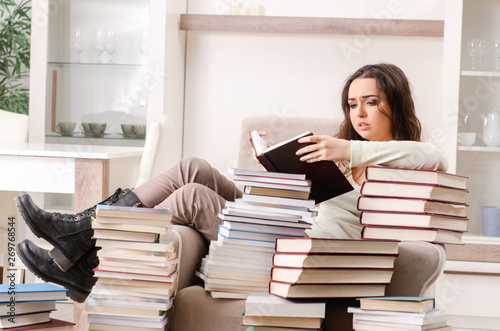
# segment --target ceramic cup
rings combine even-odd
[[[133,125],[129,124],[121,124],[121,126],[122,130],[125,135],[132,135],[134,134]]]
[[[76,123],[74,122],[58,122],[56,127],[59,132],[63,135],[72,135],[74,130],[76,126]]]
[[[89,123],[90,129],[93,134],[103,134],[106,128],[107,124],[105,123]]]
[[[146,131],[146,125],[132,125],[132,129],[134,134],[139,135],[145,135]]]
[[[481,206],[481,212],[482,232],[484,236],[500,236],[500,207],[492,206]]]
[[[88,134],[92,133],[90,126],[91,123],[82,123],[80,127],[85,133],[90,133]]]
[[[476,133],[474,132],[461,132],[459,133],[458,134],[458,143],[463,146],[470,146],[474,145],[476,138]]]

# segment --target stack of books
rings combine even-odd
[[[65,331],[73,330],[74,323],[51,318],[50,315],[52,311],[56,310],[56,301],[66,300],[66,289],[49,283],[27,283],[25,284],[0,284],[0,329],[19,330],[36,330],[34,329]]]
[[[307,298],[354,298],[362,296],[384,296],[386,286],[390,283],[394,270],[394,263],[398,253],[398,241],[386,240],[336,239],[306,238],[277,238],[274,255],[272,260],[273,264],[269,289],[269,293],[288,299]]]
[[[466,215],[467,205],[465,200],[468,192],[466,185],[467,177],[438,171],[372,166],[368,166],[366,170],[366,180],[361,188],[361,195],[358,201],[358,208],[361,212],[360,221],[363,226],[362,238],[372,239],[376,238],[381,239],[414,240],[438,243],[445,243],[458,244],[462,243],[462,234],[467,231],[467,225],[468,219]]]
[[[245,310],[243,316],[243,325],[248,327],[246,331],[314,331],[321,330],[323,322],[325,318],[326,305],[325,301],[306,301],[288,300],[272,295],[258,295],[250,294],[246,300],[245,305]]]
[[[222,223],[219,228],[218,240],[211,243],[208,255],[204,258],[198,275],[205,281],[205,288],[214,297],[239,298],[244,299],[251,293],[268,293],[269,282],[276,237],[305,237],[304,229],[311,229],[311,224],[303,220],[316,215],[314,200],[308,199],[311,187],[311,182],[305,179],[305,175],[235,169],[230,169],[236,183],[243,186],[244,193],[242,198],[232,202],[227,202],[223,211],[219,213]]]
[[[169,210],[159,209],[113,206],[97,205],[96,216],[92,223],[97,247],[102,247],[98,252],[99,264],[95,271],[98,281],[94,287],[86,305],[86,309],[91,330],[150,330],[164,330],[167,323],[167,312],[172,306],[177,283],[177,260],[172,241],[166,241],[164,237],[171,228],[171,214]]]
[[[435,309],[435,302],[434,298],[426,297],[394,297],[372,298],[368,297],[358,299],[360,303],[360,307],[349,307],[348,312],[353,314],[353,329],[357,331],[395,331],[418,330],[448,331],[453,329],[447,323],[447,316],[443,309]]]

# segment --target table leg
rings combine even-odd
[[[75,159],[75,212],[80,212],[106,199],[109,195],[109,177],[110,161],[107,159]],[[87,320],[87,315],[85,309],[85,303],[75,303],[74,308],[74,320],[76,324],[74,331],[87,331],[89,327]]]

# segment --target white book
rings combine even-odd
[[[260,178],[248,176],[239,175],[235,175],[233,179],[233,180],[238,181],[260,182],[260,183],[283,184],[288,185],[301,186],[310,187],[311,185],[311,181],[307,180],[289,179],[285,178],[267,177],[260,177]]]
[[[268,294],[259,295],[253,294],[248,296],[245,305],[245,316],[268,316],[291,317],[306,317],[325,318],[326,305],[326,301],[322,300],[309,301],[291,300],[282,298],[274,295]]]
[[[253,203],[245,201],[244,202],[241,198],[234,201],[226,201],[226,207],[238,208],[246,210],[252,210],[264,212],[275,212],[285,214],[296,215],[304,217],[313,217],[317,216],[317,210],[311,210],[308,208],[290,206],[276,205],[266,205],[259,203]]]
[[[205,281],[205,284],[209,284],[215,286],[219,285],[220,286],[225,286],[229,285],[234,286],[242,286],[251,287],[268,288],[269,279],[260,281],[240,280],[234,280],[218,278],[208,277],[204,274],[196,271],[196,275]]]
[[[301,220],[297,221],[284,221],[276,220],[261,218],[241,216],[228,215],[223,213],[219,213],[218,215],[220,219],[224,221],[245,223],[266,225],[273,226],[287,227],[291,227],[303,229],[308,229],[312,228],[312,224]]]
[[[381,322],[369,321],[359,321],[353,318],[353,328],[357,330],[374,330],[372,331],[379,330],[394,330],[392,329],[401,330],[412,330],[417,331],[428,330],[430,331],[437,328],[445,327],[447,326],[446,322],[442,322],[431,324],[424,326],[414,325],[410,324],[394,323]]]
[[[159,322],[163,321],[166,317],[166,312],[161,315],[157,316],[149,316],[134,314],[115,313],[103,312],[87,310],[86,312],[89,318],[91,317],[94,318],[105,318],[109,317],[114,318],[121,318],[129,320],[130,319],[146,322]]]
[[[243,209],[236,206],[227,206],[226,202],[226,207],[222,210],[222,214],[232,216],[249,217],[267,219],[279,221],[298,222],[303,217],[299,215],[294,215],[282,213],[273,212],[258,210]]]
[[[245,249],[240,247],[236,248],[231,247],[226,249],[223,245],[218,245],[217,242],[212,242],[209,247],[209,256],[217,257],[219,256],[226,257],[230,257],[247,260],[262,261],[268,261],[269,257],[273,255],[273,251],[270,249],[266,251],[259,250]]]
[[[248,243],[241,240],[234,242],[224,242],[217,240],[212,240],[211,245],[217,245],[217,250],[228,251],[236,250],[249,252],[254,253],[274,253],[274,246],[268,245],[248,245]]]
[[[311,209],[315,207],[315,200],[309,199],[301,199],[281,197],[270,196],[244,193],[242,197],[243,201],[263,203],[264,204],[278,205],[289,206],[302,207]]]
[[[130,308],[135,308],[156,310],[165,311],[169,310],[173,305],[173,300],[169,302],[159,302],[139,300],[128,300],[124,297],[120,298],[109,297],[105,298],[97,298],[92,294],[88,297],[87,305],[91,305],[100,306],[98,305],[107,306],[119,307]]]
[[[254,232],[234,230],[228,229],[220,225],[219,228],[219,234],[224,237],[228,238],[232,238],[245,240],[249,240],[262,241],[275,243],[277,237],[304,237],[304,234],[298,235],[273,234],[262,233],[258,232]]]
[[[270,248],[274,248],[275,243],[267,241],[253,240],[244,239],[232,238],[227,238],[223,236],[219,233],[218,236],[218,241],[222,243],[222,244],[227,243],[242,245],[255,246],[260,246]]]
[[[255,224],[240,222],[227,221],[223,220],[222,225],[225,228],[232,230],[263,233],[272,234],[278,234],[288,236],[297,236],[304,237],[304,230],[300,228],[289,227],[283,226],[263,225]]]
[[[130,318],[117,317],[105,316],[107,317],[101,316],[88,316],[88,322],[98,324],[111,324],[119,326],[131,326],[140,327],[159,328],[163,328],[167,323],[167,316],[161,321],[158,322],[156,321],[137,320]],[[119,329],[119,327],[116,328]]]
[[[205,269],[208,273],[213,272],[224,272],[228,273],[237,272],[241,273],[245,272],[254,275],[266,275],[270,278],[270,274],[271,266],[263,266],[255,267],[254,265],[250,266],[242,263],[214,263],[205,258],[202,259],[201,267]]]
[[[310,192],[311,190],[311,186],[305,186],[295,185],[283,184],[269,183],[246,180],[242,180],[236,179],[234,181],[236,185],[247,186],[252,186],[266,188],[282,189],[287,190],[293,190],[303,192]]]
[[[250,273],[246,271],[231,270],[230,272],[224,271],[207,271],[207,269],[203,267],[200,267],[200,272],[211,278],[227,279],[234,280],[262,281],[267,281],[268,283],[270,279],[269,274],[265,273],[260,274]]]
[[[438,323],[447,321],[447,316],[444,310],[440,309],[434,309],[428,312],[423,313],[409,312],[382,311],[378,310],[368,310],[355,307],[348,307],[348,312],[354,314],[353,317],[360,322],[363,321],[369,322],[370,321],[405,324],[420,325],[425,325]]]
[[[220,255],[208,255],[205,257],[208,263],[216,264],[219,263],[233,263],[237,264],[242,262],[243,259],[240,257],[222,256]],[[268,259],[266,260],[262,260],[244,259],[245,263],[249,266],[253,265],[260,266],[267,266],[271,267],[272,255],[269,255]]]
[[[286,173],[274,172],[259,170],[254,170],[235,168],[230,168],[229,167],[228,172],[233,175],[238,175],[247,176],[260,177],[283,178],[301,180],[305,180],[306,177],[305,174],[298,174]]]
[[[212,297],[212,298],[216,298],[235,299],[245,299],[249,296],[248,295],[247,293],[237,293],[231,292],[215,291],[211,291],[210,293]]]
[[[173,249],[174,245],[173,241],[162,241],[154,243],[144,243],[140,242],[140,243],[129,241],[120,240],[102,239],[96,239],[96,247],[109,247],[126,249],[131,250],[151,251],[158,252],[166,252]]]

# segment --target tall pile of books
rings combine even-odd
[[[291,331],[310,331],[321,330],[326,311],[326,305],[325,301],[314,301],[306,300],[300,301],[283,299],[273,295],[260,295],[250,294],[246,300],[243,318],[243,325],[248,327],[246,331],[282,330]]]
[[[457,244],[462,243],[462,234],[467,231],[467,225],[468,219],[466,215],[467,205],[465,200],[468,192],[466,185],[467,177],[438,171],[372,166],[368,166],[366,170],[366,180],[361,188],[361,195],[358,201],[358,209],[362,211],[360,221],[363,226],[362,238],[372,239],[376,238],[383,239],[414,240],[438,243],[446,243]]]
[[[313,298],[354,298],[362,296],[384,296],[386,286],[390,283],[394,270],[394,264],[398,254],[398,241],[390,240],[333,239],[318,238],[277,238],[275,250],[272,261],[273,263],[269,293],[288,299]]]
[[[244,187],[243,197],[233,202],[227,202],[225,208],[219,215],[222,221],[220,226],[218,239],[210,244],[209,253],[203,260],[198,275],[205,281],[205,288],[214,297],[239,298],[245,298],[251,293],[268,293],[269,282],[276,237],[304,237],[304,230],[311,228],[311,224],[303,220],[317,215],[314,200],[308,199],[311,188],[311,182],[305,179],[305,175],[235,169],[230,169],[236,183]]]
[[[73,330],[74,323],[69,322],[56,319],[50,317],[51,312],[56,310],[56,301],[66,300],[66,289],[49,283],[37,283],[15,284],[0,284],[0,329],[16,330],[26,330],[45,329],[49,330],[66,331]]]
[[[95,271],[98,281],[93,289],[86,306],[90,330],[164,330],[167,323],[167,311],[172,307],[173,299],[176,290],[177,272],[177,257],[174,251],[173,242],[165,240],[165,236],[172,227],[170,210],[145,208],[98,205],[96,211],[96,217],[92,223],[97,247],[102,247],[98,252],[99,264]]]
[[[447,323],[447,316],[443,309],[435,309],[434,298],[426,297],[388,297],[378,298],[368,297],[359,299],[360,307],[349,307],[348,312],[353,314],[353,329],[357,331],[402,331],[409,330],[448,331],[453,329]]]

